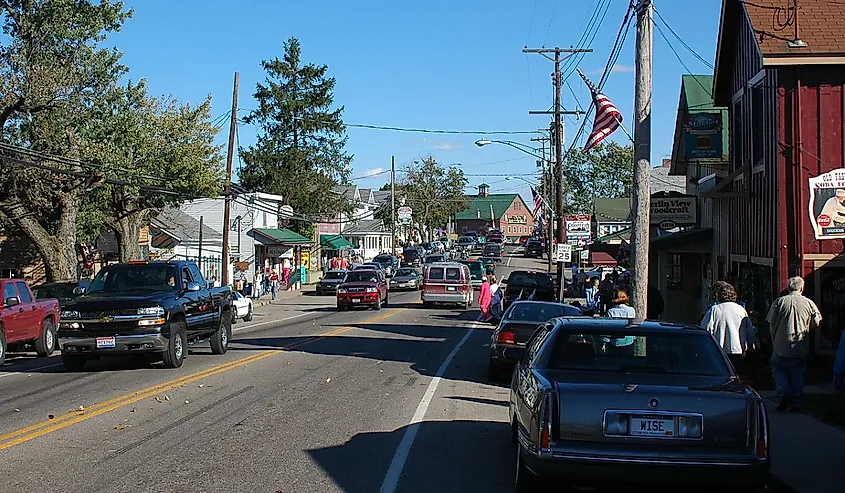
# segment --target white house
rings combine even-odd
[[[392,235],[390,230],[386,228],[382,221],[377,219],[371,219],[369,220],[360,220],[344,229],[342,235],[353,244],[356,251],[363,259],[368,260],[383,252],[392,250]]]

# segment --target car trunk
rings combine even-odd
[[[514,333],[514,339],[518,345],[525,345],[536,330],[543,322],[535,322],[515,321],[513,322],[503,322],[502,331],[510,331]]]
[[[542,287],[531,287],[508,284],[504,295],[504,299],[507,304],[520,300],[528,300],[530,295],[534,294],[532,301],[548,301],[552,302],[557,301],[555,294],[554,289],[550,287],[546,288]]]
[[[652,445],[679,447],[689,446],[728,449],[747,448],[749,415],[748,403],[743,386],[733,381],[727,381],[722,377],[699,377],[686,375],[640,374],[558,371],[549,376],[556,381],[556,392],[558,397],[559,437],[566,441],[639,444],[645,447]],[[703,415],[702,439],[683,439],[670,432],[671,416],[650,414],[650,411],[673,413],[699,413]],[[633,411],[619,414],[628,418],[627,436],[607,436],[603,425],[606,410]],[[663,437],[657,438],[630,435],[643,433],[637,428],[650,418],[666,419],[667,431]]]

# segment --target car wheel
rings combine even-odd
[[[389,294],[387,295],[386,296],[383,304],[386,306],[389,302]]]
[[[0,325],[0,366],[5,362],[7,347],[5,335],[2,325]]]
[[[377,310],[381,310],[382,306],[381,298],[379,297],[378,297],[374,305],[374,310],[379,311]]]
[[[233,325],[234,324],[237,323],[239,316],[237,309],[238,308],[233,305],[232,308],[232,317],[231,321]]]
[[[222,312],[220,318],[219,327],[211,339],[211,349],[213,354],[218,355],[225,354],[228,349],[228,344],[231,336],[232,314],[231,312]]]
[[[43,357],[49,356],[55,351],[56,343],[56,334],[55,329],[51,320],[47,319],[43,323],[42,331],[40,337],[35,342],[35,349],[38,356]]]
[[[245,322],[249,322],[253,320],[253,305],[250,303],[247,314],[245,315],[243,319]]]
[[[167,347],[163,355],[163,363],[166,368],[178,368],[182,366],[187,351],[186,336],[186,327],[184,322],[180,321],[171,324],[171,329]],[[214,339],[211,340],[213,345]],[[214,351],[212,347],[212,352]]]
[[[73,372],[78,372],[83,371],[88,360],[83,356],[63,354],[61,356],[62,363],[66,371]]]
[[[425,301],[423,303],[423,307],[429,309],[433,308],[434,306],[433,302]]]
[[[345,306],[340,304],[337,304],[337,311],[345,311]]]
[[[522,459],[520,447],[518,443],[515,448],[516,450],[516,463],[515,486],[517,493],[527,493],[536,491],[537,483],[537,478],[525,465]]]

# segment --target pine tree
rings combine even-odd
[[[344,107],[333,108],[335,79],[327,76],[327,65],[302,64],[300,43],[295,37],[284,42],[284,57],[261,62],[266,74],[265,82],[258,84],[254,96],[259,106],[244,119],[249,124],[254,124],[260,128],[257,143],[240,152],[245,165],[240,175],[240,184],[247,189],[280,195],[296,214],[317,218],[339,211],[344,205],[333,191],[334,186],[347,180],[350,172],[352,156],[344,152],[347,141],[346,128],[341,117]],[[307,234],[310,228],[302,222],[294,222],[291,227]]]

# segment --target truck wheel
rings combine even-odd
[[[220,318],[220,326],[212,337],[210,342],[212,353],[216,355],[225,354],[228,349],[228,345],[231,333],[232,313],[230,312],[222,312]]]
[[[184,322],[179,321],[171,324],[171,331],[167,347],[163,355],[163,363],[166,368],[177,368],[181,367],[185,358],[186,346],[186,327]]]
[[[374,311],[375,309],[376,311],[381,310],[382,306],[381,298],[379,297],[377,297],[377,299],[373,307]]]
[[[55,329],[51,320],[45,318],[43,325],[41,336],[35,341],[35,349],[38,356],[43,357],[49,356],[55,351],[56,341],[56,334]]]
[[[249,322],[253,320],[253,307],[250,303],[247,314],[245,315],[243,319],[245,322]]]
[[[5,335],[2,325],[0,325],[0,366],[5,362],[7,347]]]
[[[79,372],[84,370],[87,361],[85,357],[76,355],[62,354],[61,357],[62,363],[66,371],[73,372]]]
[[[235,325],[238,321],[239,315],[235,306],[232,306],[232,312],[231,323]]]

